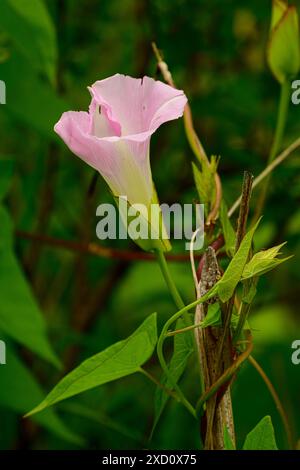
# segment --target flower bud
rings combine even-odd
[[[270,68],[274,76],[281,84],[297,75],[300,68],[299,32],[298,14],[295,6],[290,6],[285,2],[281,0],[273,0],[272,9],[272,15],[269,41],[267,51],[267,60]]]

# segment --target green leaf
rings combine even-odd
[[[0,284],[1,299],[0,306],[0,329],[12,338],[54,365],[58,367],[60,364],[48,341],[46,331],[46,326],[32,293],[26,281],[16,258],[12,250],[12,245],[11,222],[8,214],[4,207],[0,206]]]
[[[156,314],[154,313],[148,317],[138,329],[129,337],[109,347],[103,351],[89,358],[67,375],[59,382],[42,402],[27,415],[28,416],[36,413],[63,400],[93,388],[139,371],[141,366],[150,358],[154,350],[157,340]]]
[[[211,304],[208,305],[208,311],[202,323],[201,321],[201,328],[205,328],[211,326],[217,326],[221,325],[221,313],[220,306],[218,302]]]
[[[1,157],[0,160],[0,202],[6,194],[7,193],[13,172],[14,160],[11,158],[5,158]]]
[[[3,64],[1,64],[1,79],[5,81],[7,92],[7,102],[4,108],[20,121],[25,124],[30,128],[30,132],[36,130],[47,139],[59,141],[53,129],[61,114],[69,108],[68,104],[56,94],[49,84],[41,80],[34,70],[29,69],[27,64],[20,54],[15,53]],[[22,86],[20,86],[20,77],[22,77]]]
[[[224,446],[225,450],[234,450],[236,449],[234,443],[233,443],[230,435],[228,430],[226,426],[224,426],[224,433],[223,431],[224,439]]]
[[[274,430],[270,416],[266,416],[258,423],[252,431],[250,431],[246,438],[243,448],[243,450],[278,450],[275,438]]]
[[[259,219],[258,221],[252,229],[250,229],[243,239],[239,248],[227,268],[224,274],[220,280],[216,285],[218,290],[218,295],[221,301],[224,302],[228,301],[231,298],[238,283],[241,279],[245,265],[247,261],[251,247],[254,234],[260,221]]]
[[[243,272],[242,279],[247,279],[264,274],[273,269],[285,261],[291,258],[291,256],[281,259],[276,258],[280,253],[280,249],[286,244],[283,243],[279,245],[269,249],[260,251],[253,256],[250,261],[246,264]]]
[[[1,380],[0,395],[0,404],[5,407],[21,415],[33,406],[37,401],[41,400],[44,394],[40,386],[31,373],[15,354],[8,343],[7,352],[7,364],[0,367],[0,376]],[[53,410],[45,410],[44,412],[33,418],[33,420],[44,428],[52,432],[59,437],[74,444],[83,445],[83,439],[71,431],[57,415]]]
[[[226,203],[222,200],[220,211],[220,219],[223,231],[225,242],[225,247],[226,251],[229,256],[233,257],[235,250],[236,236],[230,220],[228,216],[228,209]]]
[[[57,46],[56,42],[55,29],[44,3],[42,0],[5,0],[0,2],[0,27],[10,36],[19,52],[39,71],[43,71],[49,78],[53,84],[55,80],[55,76],[57,57]],[[22,75],[22,79],[26,78]]]
[[[296,7],[287,5],[287,4],[279,0],[273,0],[273,5],[270,37],[267,52],[267,59],[271,70],[277,80],[282,83],[298,74],[300,67],[299,32],[298,16]]]
[[[170,374],[175,382],[177,383],[181,377],[185,369],[188,360],[193,351],[193,341],[190,333],[175,334],[174,341],[174,351],[168,367]],[[155,415],[154,422],[151,434],[152,435],[157,425],[169,398],[168,394],[164,392],[161,388],[157,387],[155,395]],[[161,382],[167,389],[173,389],[172,385],[166,375],[162,375]],[[179,319],[176,324],[176,329],[180,329],[186,327],[185,320]]]

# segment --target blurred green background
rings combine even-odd
[[[101,179],[91,197],[89,191],[93,171],[71,153],[53,132],[53,127],[63,111],[87,109],[89,101],[88,85],[118,72],[138,77],[147,75],[159,78],[150,42],[156,41],[170,67],[176,84],[185,91],[190,101],[197,131],[208,154],[221,156],[220,170],[226,202],[230,205],[239,194],[244,169],[258,174],[265,166],[276,120],[279,87],[266,67],[265,54],[272,1],[263,0],[224,1],[218,0],[47,0],[0,0],[0,79],[6,82],[7,104],[0,106],[0,198],[4,199],[0,212],[0,337],[7,342],[7,365],[0,365],[0,445],[2,449],[143,448],[199,448],[199,432],[195,423],[179,404],[169,402],[152,440],[148,442],[153,420],[155,386],[144,377],[135,375],[92,390],[25,421],[21,416],[41,400],[65,372],[79,364],[82,360],[127,336],[153,311],[157,311],[160,325],[175,311],[156,263],[106,259],[26,239],[23,232],[67,240],[99,243],[95,236],[96,206],[112,198]],[[300,260],[300,158],[297,152],[274,173],[272,189],[256,239],[256,246],[262,249],[288,240],[284,253],[295,257],[261,280],[251,318],[255,343],[254,355],[272,380],[286,408],[296,441],[300,434],[300,368],[291,363],[291,342],[300,338],[299,304]],[[197,198],[190,165],[191,152],[185,138],[182,119],[163,126],[153,137],[151,145],[152,170],[161,202],[189,202]],[[245,365],[233,384],[234,409],[239,446],[247,433],[264,415],[271,414],[280,449],[287,445],[279,416],[269,393],[260,377],[251,365]],[[186,263],[172,263],[171,269],[186,302],[194,298],[190,266]],[[284,147],[300,135],[300,107],[290,105]],[[197,396],[194,358],[182,382],[188,393]],[[103,245],[124,249],[135,249],[128,241],[112,241]],[[146,365],[157,377],[160,372],[155,358]],[[183,242],[175,244],[174,251],[184,250]],[[63,367],[57,367],[58,357]]]

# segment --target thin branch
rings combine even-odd
[[[196,133],[194,128],[192,114],[191,109],[188,103],[187,103],[184,110],[184,124],[187,137],[190,145],[194,153],[199,159],[201,161],[205,163],[209,163],[204,149]],[[155,42],[152,42],[152,46],[157,62],[157,66],[164,79],[171,87],[176,88],[176,86],[171,73],[168,67],[168,64],[164,61],[162,56]]]
[[[293,441],[292,432],[289,424],[287,415],[282,404],[278,395],[272,383],[262,368],[254,358],[250,355],[248,358],[248,360],[258,372],[265,383],[269,391],[272,396],[275,403],[277,409],[280,415],[287,437],[288,442],[291,449],[293,449]]]
[[[101,246],[101,245],[93,242],[89,243],[85,243],[69,240],[60,239],[46,235],[37,234],[20,230],[15,231],[17,237],[37,243],[43,244],[75,252],[80,252],[84,254],[96,256],[109,259],[115,259],[129,261],[156,261],[156,256],[151,253],[120,249],[115,249]],[[180,262],[184,262],[189,260],[189,253],[185,254],[166,254],[167,261]],[[200,259],[202,255],[196,255],[196,258]]]
[[[298,138],[286,149],[271,163],[255,178],[253,182],[252,189],[256,188],[274,169],[278,166],[292,153],[300,146],[300,138]],[[239,197],[234,203],[227,213],[230,218],[236,210],[241,204],[241,197]]]
[[[176,87],[171,74],[168,68],[168,66],[164,61],[162,56],[155,42],[151,43],[153,51],[157,61],[157,65],[163,77],[166,82],[167,83],[174,88],[176,88]]]
[[[175,304],[179,310],[185,306],[185,305],[178,290],[170,272],[167,261],[166,260],[165,254],[162,250],[157,250],[156,253],[157,259],[159,266],[167,287]]]
[[[212,222],[213,224],[215,220],[218,216],[219,211],[222,199],[222,186],[220,178],[218,174],[219,173],[215,173],[215,192],[216,190],[214,205],[212,208],[211,212],[209,213],[207,218],[206,225],[210,225]]]
[[[171,331],[167,332],[166,337],[170,337],[174,336],[178,334],[184,333],[190,331],[194,329],[200,328],[203,326],[203,322],[199,322],[201,323],[194,324],[184,328],[178,329]]]
[[[251,194],[253,182],[253,175],[246,171],[245,170],[244,175],[242,190],[240,210],[239,215],[237,227],[236,242],[235,251],[237,252],[243,239],[245,235],[246,230],[246,226],[248,217],[250,204]]]
[[[267,164],[269,164],[273,161],[281,147],[284,133],[286,126],[289,104],[290,104],[291,84],[290,80],[285,80],[281,87],[280,98],[277,117],[276,127],[274,136],[268,159]],[[253,220],[253,224],[258,220],[262,212],[268,195],[268,191],[270,184],[271,178],[270,174],[265,180],[263,184],[258,198],[256,204]]]
[[[195,130],[193,121],[192,112],[189,103],[187,103],[184,110],[184,124],[186,136],[190,146],[198,161],[200,161],[202,165],[210,165],[207,155]],[[215,199],[214,204],[207,218],[206,226],[208,226],[215,221],[218,215],[222,197],[222,187],[220,178],[217,172],[215,174]],[[153,41],[152,47],[157,60],[157,65],[165,81],[174,88],[176,88],[176,86],[171,73],[166,62],[163,60],[162,56],[155,43]]]
[[[188,102],[185,107],[183,116],[186,135],[190,146],[198,160],[207,165],[209,162],[206,153],[196,132],[194,126],[191,109]]]

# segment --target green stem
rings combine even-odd
[[[195,329],[201,328],[203,326],[203,322],[199,322],[201,323],[197,323],[184,328],[173,330],[175,331],[168,331],[166,334],[167,337],[171,337],[177,335],[177,334],[181,334],[186,332],[191,331]]]
[[[290,97],[290,89],[291,85],[289,80],[286,80],[281,86],[280,100],[279,105],[277,121],[276,129],[273,144],[270,153],[268,163],[269,165],[273,161],[277,154],[281,145],[284,132],[286,124],[288,110]]]
[[[157,353],[159,361],[164,372],[169,381],[173,388],[175,390],[180,401],[192,415],[192,416],[196,418],[196,413],[194,408],[184,395],[169,370],[163,354],[163,347],[164,341],[166,337],[169,326],[180,316],[184,313],[185,308],[184,308],[171,317],[165,324],[163,328],[157,344]]]
[[[275,159],[281,146],[285,128],[286,126],[287,116],[290,98],[290,82],[291,81],[287,80],[281,85],[280,98],[278,110],[276,127],[273,141],[268,160],[268,166]],[[264,184],[261,191],[256,208],[254,219],[255,223],[260,216],[263,210],[269,187],[271,176],[268,176],[265,180]]]
[[[157,347],[157,353],[159,361],[164,372],[174,390],[175,390],[180,401],[192,415],[196,418],[196,412],[194,408],[184,395],[171,374],[164,357],[163,350],[164,341],[168,335],[169,327],[182,316],[188,321],[188,317],[187,317],[189,310],[194,309],[199,304],[205,302],[214,295],[215,290],[215,286],[203,296],[186,306],[184,304],[179,293],[178,292],[170,273],[168,267],[163,251],[157,251],[157,257],[161,270],[174,301],[179,309],[165,324],[158,340]]]
[[[157,353],[160,364],[165,374],[176,393],[180,402],[184,405],[191,414],[195,417],[196,415],[195,411],[193,407],[186,398],[177,383],[173,378],[170,372],[166,362],[164,358],[163,349],[163,344],[166,337],[169,325],[173,322],[174,315],[168,320],[164,326],[157,344]],[[188,323],[187,312],[185,305],[179,293],[171,275],[164,253],[160,250],[157,250],[156,252],[159,265],[164,278],[175,304],[179,310],[180,314],[184,314],[185,316],[186,323]]]
[[[164,253],[160,250],[157,250],[156,253],[157,255],[157,259],[162,273],[171,295],[177,308],[182,309],[185,305],[179,293],[171,275],[169,269]]]
[[[205,302],[214,295],[215,291],[214,287],[210,290],[205,295],[186,306],[182,308],[171,317],[165,324],[158,340],[157,347],[157,354],[162,368],[164,372],[170,383],[176,392],[178,397],[180,401],[188,410],[196,418],[196,413],[194,408],[185,397],[171,374],[166,363],[163,352],[163,345],[166,338],[168,334],[169,327],[177,320],[182,316],[188,313],[188,311],[193,309],[199,304]]]
[[[194,329],[196,326],[190,324],[190,319],[188,313],[189,308],[186,308],[184,303],[178,291],[170,273],[166,259],[164,253],[161,251],[157,251],[157,258],[163,275],[167,285],[177,307],[181,312],[179,316],[183,315],[183,321],[187,331]],[[169,378],[170,382],[176,391],[178,395],[180,400],[183,404],[190,412],[194,413],[192,405],[187,401],[184,395],[181,391],[176,381],[174,381],[169,371],[169,369],[164,359],[163,352],[163,344],[165,339],[169,336],[168,331],[168,326],[166,330],[165,327],[170,323],[166,323],[160,338],[161,342],[158,347],[158,356],[161,366],[164,371],[166,376]],[[203,387],[203,381],[201,365],[199,363],[200,384],[201,390]],[[195,335],[192,335],[193,342],[195,351],[197,350],[197,344]],[[173,316],[170,320],[172,321]]]
[[[164,327],[166,333],[169,327],[169,326],[186,313],[193,309],[198,305],[207,301],[216,294],[216,285],[214,285],[206,294],[187,305],[182,308],[173,315],[166,323]]]

